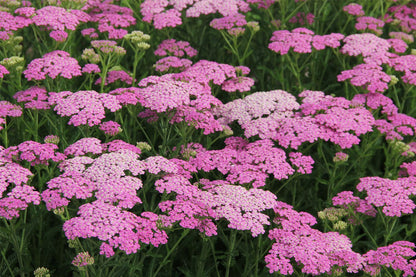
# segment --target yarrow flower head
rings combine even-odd
[[[265,260],[270,273],[277,272],[284,275],[288,275],[293,274],[294,270],[290,260],[292,259],[298,264],[302,264],[302,272],[307,274],[318,275],[325,273],[330,273],[335,268],[345,268],[348,273],[357,273],[362,267],[363,257],[359,254],[352,251],[352,244],[347,236],[334,232],[323,233],[310,227],[316,223],[316,219],[311,215],[305,212],[298,212],[294,210],[292,206],[282,202],[278,202],[274,209],[276,216],[274,222],[279,226],[269,231],[269,238],[275,241]]]
[[[17,92],[13,97],[20,103],[25,103],[25,108],[43,110],[49,109],[50,108],[50,104],[48,102],[48,95],[46,89],[41,87],[33,86],[26,90],[20,91]]]
[[[53,79],[57,78],[59,76],[69,79],[73,77],[82,75],[80,66],[77,60],[71,57],[69,53],[61,50],[56,50],[46,54],[41,58],[34,59],[28,64],[27,69],[22,72],[27,80],[44,80],[47,76]]]
[[[375,34],[380,35],[383,33],[382,29],[385,25],[384,21],[381,20],[373,17],[367,16],[362,16],[357,18],[357,22],[354,27],[358,30],[363,31],[369,30],[374,32]]]
[[[380,273],[381,267],[389,267],[396,271],[402,271],[404,276],[415,276],[416,266],[415,260],[409,260],[409,258],[416,256],[416,253],[413,249],[415,248],[415,244],[411,242],[407,241],[397,241],[387,246],[380,247],[375,250],[371,250],[362,256],[366,259],[364,263],[365,265],[363,271],[374,276]]]
[[[383,207],[382,210],[385,215],[392,217],[396,216],[399,217],[405,214],[412,214],[416,206],[414,202],[409,197],[412,195],[416,195],[416,178],[412,176],[405,178],[399,178],[396,180],[385,179],[380,177],[365,177],[360,179],[360,182],[357,186],[358,191],[366,191],[367,195],[366,199],[368,203],[378,207]]]
[[[158,56],[164,57],[165,56],[175,56],[181,58],[185,56],[192,57],[196,56],[198,52],[197,51],[197,50],[190,46],[189,42],[185,41],[177,41],[174,39],[169,39],[162,41],[162,42],[155,51],[154,54]]]
[[[343,11],[344,11],[351,15],[358,16],[364,16],[365,14],[365,13],[362,6],[358,4],[354,3],[352,3],[343,7]]]
[[[73,93],[69,91],[63,91],[58,93],[50,92],[49,102],[51,105],[55,105],[54,110],[61,116],[72,116],[67,124],[76,126],[88,124],[90,126],[99,125],[105,117],[105,108],[106,108],[113,112],[114,112],[122,108],[114,95],[103,93],[99,93],[95,91],[80,91]]]
[[[106,134],[112,136],[114,136],[118,134],[122,131],[120,124],[114,121],[109,121],[101,123],[99,129],[103,131]]]
[[[0,217],[8,219],[19,217],[19,212],[26,209],[29,204],[40,205],[40,194],[33,186],[27,185],[29,178],[33,175],[31,171],[14,162],[9,158],[3,156],[4,149],[0,153],[0,195]]]

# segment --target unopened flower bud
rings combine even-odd
[[[35,277],[50,277],[49,270],[47,268],[43,267],[39,267],[33,272]]]

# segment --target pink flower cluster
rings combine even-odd
[[[28,64],[27,69],[22,72],[27,80],[44,80],[48,76],[53,79],[59,76],[69,79],[73,77],[82,75],[80,66],[77,60],[71,57],[69,53],[60,50],[56,50],[46,54],[41,58],[34,59]]]
[[[332,198],[332,202],[334,206],[338,206],[348,210],[351,209],[355,212],[357,213],[361,213],[370,216],[375,217],[377,213],[376,209],[366,200],[361,199],[357,196],[353,196],[353,192],[351,191],[342,191]],[[351,216],[350,221],[355,222],[356,220],[352,217]]]
[[[122,70],[113,70],[109,71],[106,77],[104,84],[106,85],[114,83],[117,81],[118,81],[131,85],[133,84],[133,77],[131,76],[126,72]],[[95,83],[96,85],[101,84],[101,78],[98,78]]]
[[[370,112],[362,107],[353,107],[352,102],[340,97],[325,96],[323,92],[315,91],[305,91],[298,95],[303,98],[301,106],[294,96],[284,91],[276,90],[274,91],[254,93],[242,99],[238,99],[217,108],[215,112],[219,122],[224,125],[229,125],[236,120],[244,131],[244,135],[249,138],[258,134],[260,138],[276,140],[283,147],[291,147],[297,149],[302,143],[307,141],[311,143],[319,139],[328,140],[345,148],[349,148],[360,141],[358,136],[371,131],[375,121]]]
[[[413,3],[408,3],[410,4],[402,4],[390,7],[387,12],[385,16],[385,19],[387,23],[389,23],[394,22],[398,24],[403,32],[411,34],[410,33],[415,30],[416,30],[416,24],[415,7]]]
[[[385,25],[384,21],[381,20],[373,17],[367,16],[361,16],[357,18],[357,24],[356,22],[355,27],[357,30],[364,31],[368,30],[372,31],[378,35],[380,35],[383,33],[382,29]]]
[[[293,17],[289,19],[289,23],[295,24],[296,23],[297,23],[302,26],[306,25],[304,24],[311,25],[315,22],[314,21],[315,16],[311,13],[306,14],[306,16],[304,12],[299,12]]]
[[[415,244],[411,242],[407,241],[397,241],[387,246],[380,247],[375,250],[371,250],[362,256],[365,258],[365,265],[363,271],[372,275],[373,276],[380,274],[381,267],[393,268],[392,269],[397,271],[399,270],[404,272],[402,276],[414,276],[416,269],[416,260],[409,260],[410,257],[416,256],[416,252],[412,249],[415,248]]]
[[[343,11],[344,11],[351,15],[358,16],[364,16],[365,14],[364,10],[363,12],[363,7],[360,5],[355,3],[351,3],[343,7]]]
[[[50,94],[49,101],[50,105],[55,105],[54,110],[61,116],[72,116],[67,124],[76,126],[88,124],[90,126],[99,125],[105,117],[105,108],[109,109],[112,113],[122,108],[114,95],[103,93],[99,93],[95,91],[79,91],[74,93],[69,91],[63,91],[58,93],[52,92]]]
[[[0,216],[9,220],[16,217],[19,217],[19,211],[25,210],[30,203],[36,205],[40,205],[40,195],[38,191],[36,191],[34,187],[26,184],[29,182],[29,177],[33,176],[31,171],[14,162],[3,155],[4,149],[0,149]]]
[[[25,27],[26,27],[32,23],[31,19],[27,18],[23,16],[14,16],[8,12],[4,11],[0,11],[0,18],[2,19],[0,22],[0,40],[8,40],[13,35],[13,31],[16,31]]]
[[[137,252],[140,248],[141,243],[152,244],[156,247],[167,242],[167,236],[165,232],[158,229],[159,216],[151,212],[143,212],[140,216],[126,210],[142,202],[137,195],[137,190],[141,189],[142,183],[140,176],[147,170],[155,175],[161,171],[172,174],[176,172],[177,166],[163,157],[151,157],[145,160],[139,160],[140,149],[132,145],[116,143],[102,144],[95,138],[84,138],[65,149],[65,153],[74,157],[68,158],[59,165],[63,174],[48,181],[48,188],[41,194],[48,210],[54,209],[68,205],[73,198],[80,199],[94,199],[94,201],[81,205],[78,211],[78,216],[65,221],[63,228],[68,239],[85,238],[95,237],[102,241],[100,253],[109,257],[114,255],[114,248],[118,248],[129,254]],[[90,153],[94,154],[95,158],[90,157]],[[128,149],[137,148],[134,152]]]
[[[184,75],[176,75],[168,74],[160,77],[154,76],[150,76],[140,81],[138,86],[143,86],[136,95],[140,104],[144,107],[149,109],[144,112],[139,114],[140,117],[146,117],[152,119],[157,117],[157,113],[168,112],[172,116],[170,122],[173,123],[184,121],[198,129],[203,129],[205,134],[223,130],[221,126],[214,118],[212,114],[212,106],[217,106],[222,104],[218,99],[211,95],[211,90],[208,84],[203,84],[189,79],[185,81],[178,79]],[[187,73],[185,72],[179,74]]]
[[[393,217],[395,216],[399,217],[403,214],[411,214],[416,207],[415,203],[409,198],[412,195],[416,195],[416,177],[411,176],[406,178],[399,178],[396,180],[385,179],[380,177],[365,177],[360,179],[360,182],[357,186],[358,191],[366,191],[367,195],[365,199],[368,203],[378,207],[383,207],[382,211],[385,215]]]
[[[189,42],[185,41],[177,41],[174,39],[168,39],[161,42],[158,46],[154,53],[155,55],[163,57],[166,56],[175,56],[180,58],[184,56],[193,57],[197,55],[198,51],[192,47],[190,46]]]
[[[287,30],[281,30],[273,32],[273,35],[270,40],[272,42],[268,44],[268,48],[273,51],[282,55],[284,55],[288,53],[291,48],[294,52],[301,53],[312,53],[312,47],[317,50],[321,50],[327,47],[336,48],[340,46],[340,42],[344,37],[344,35],[337,33],[333,33],[326,35],[321,36],[319,35],[315,35],[314,32],[306,28],[301,27],[292,30],[291,32]]]
[[[186,10],[186,17],[198,17],[203,14],[214,14],[218,12],[223,16],[230,16],[242,12],[248,12],[250,9],[249,4],[242,0],[184,0],[186,1],[170,0],[165,1],[157,0],[146,0],[141,3],[141,7],[140,11],[143,16],[143,21],[148,22],[153,22],[156,29],[162,29],[166,27],[175,27],[182,24],[181,13],[182,11]]]
[[[33,15],[31,15],[31,19],[35,25],[40,26],[52,31],[50,34],[51,37],[58,41],[64,41],[68,35],[64,30],[76,30],[76,29],[80,23],[85,23],[91,20],[90,16],[84,12],[79,10],[67,10],[61,7],[51,6],[45,6],[35,11]]]
[[[45,88],[34,86],[22,91],[18,91],[13,97],[20,103],[25,103],[25,108],[32,109],[45,110],[50,108],[50,105],[48,101],[48,94]]]
[[[192,61],[188,59],[183,59],[173,56],[169,56],[160,59],[154,64],[155,70],[162,73],[175,70],[175,69],[181,72],[187,69],[192,65]]]
[[[0,130],[4,129],[3,128],[2,124],[5,124],[6,122],[6,118],[7,116],[16,117],[20,117],[22,114],[22,108],[19,106],[11,103],[7,101],[0,101]]]
[[[375,126],[381,133],[386,135],[386,140],[403,140],[405,136],[414,136],[416,133],[416,119],[410,116],[398,112],[398,108],[394,105],[392,100],[386,96],[379,93],[368,93],[364,94],[355,95],[352,101],[356,105],[363,105],[367,106],[370,110],[380,110],[380,115],[378,115],[384,119],[379,119],[375,120]]]
[[[89,15],[91,18],[90,22],[94,22],[98,25],[96,29],[101,33],[107,33],[109,39],[120,39],[124,37],[129,32],[125,29],[136,24],[136,20],[133,14],[133,10],[127,7],[122,7],[118,5],[112,4],[111,2],[103,1],[104,2],[98,1],[94,2],[90,0],[89,3],[82,9],[86,10],[90,10]],[[88,34],[93,38],[99,35],[95,32],[95,28],[88,28]]]
[[[196,150],[196,156],[189,159],[189,163],[197,169],[208,172],[215,169],[224,174],[227,181],[233,184],[249,184],[255,188],[261,187],[266,185],[266,180],[271,173],[276,180],[286,179],[291,175],[295,173],[295,169],[286,161],[287,157],[285,153],[282,149],[275,147],[271,140],[265,139],[250,143],[245,139],[237,137],[230,137],[225,140],[226,147],[220,150],[206,150],[200,147]],[[291,162],[298,168],[298,172],[309,173],[314,162],[310,157],[297,153],[300,155],[291,155]]]
[[[18,145],[9,147],[5,149],[1,152],[1,156],[11,160],[20,161],[25,161],[30,162],[31,166],[40,164],[49,165],[49,161],[60,162],[62,161],[67,157],[62,153],[55,151],[59,148],[56,144],[48,143],[43,144],[38,142],[32,141],[24,141]]]
[[[277,272],[284,275],[292,275],[294,271],[291,261],[292,258],[296,263],[301,265],[301,271],[306,274],[317,275],[326,273],[330,274],[335,268],[346,268],[347,273],[356,273],[363,268],[363,264],[364,258],[359,254],[352,251],[352,244],[347,236],[334,232],[323,233],[310,227],[316,224],[316,219],[311,215],[305,212],[296,212],[291,205],[279,201],[274,208],[276,215],[274,222],[278,227],[269,231],[269,238],[275,241],[269,253],[265,257],[266,265],[269,269],[270,273]]]

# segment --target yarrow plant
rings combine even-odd
[[[414,38],[416,27],[416,4],[406,0],[337,1],[273,0],[58,0],[28,1],[2,0],[0,8],[0,276],[196,276],[388,276],[416,276],[416,270],[416,197],[416,60]]]

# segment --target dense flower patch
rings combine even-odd
[[[76,0],[18,1],[0,0],[0,271],[0,276],[228,276],[416,276],[416,219],[414,215],[416,194],[416,54],[414,36],[416,29],[416,4],[406,0],[330,1],[308,0]]]

